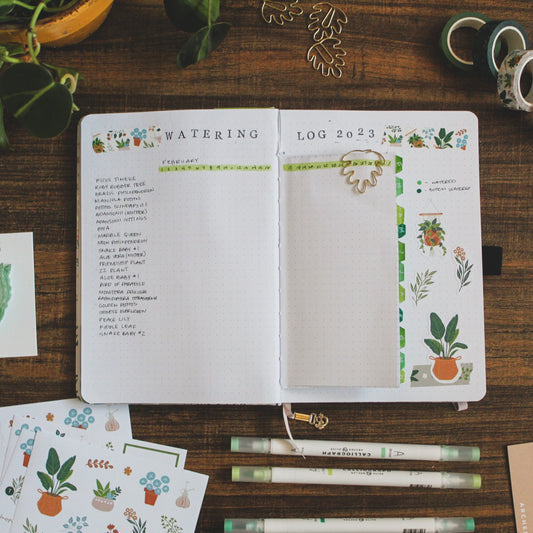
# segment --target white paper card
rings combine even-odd
[[[169,468],[165,458],[161,463],[157,455],[147,460],[143,460],[74,441],[67,438],[61,439],[41,433],[36,438],[22,493],[14,516],[11,532],[19,531],[32,527],[39,531],[60,531],[80,533],[132,530],[139,530],[190,533],[194,532],[207,482],[207,476],[181,469]]]
[[[34,266],[33,247],[33,233],[13,233],[11,234],[0,234],[0,357],[37,356],[37,349]]]

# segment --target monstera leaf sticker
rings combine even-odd
[[[49,70],[40,65],[32,63],[18,63],[8,68],[0,79],[0,97],[7,112],[15,117],[32,135],[42,138],[51,138],[61,133],[68,127],[73,109],[73,98],[71,93],[65,85],[54,80]]]
[[[0,263],[0,322],[4,315],[10,299],[11,295],[11,285],[10,280],[11,264],[6,264]]]
[[[164,0],[166,14],[178,29],[193,34],[179,52],[177,58],[178,67],[185,68],[202,60],[221,44],[230,29],[230,23],[216,22],[219,15],[219,0]]]

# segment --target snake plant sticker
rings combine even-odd
[[[49,516],[55,516],[61,512],[62,508],[62,500],[69,498],[62,495],[69,490],[74,491],[78,490],[75,486],[67,481],[73,474],[72,467],[77,456],[72,456],[62,464],[61,463],[55,448],[50,448],[45,466],[47,472],[38,471],[37,474],[45,490],[37,489],[41,496],[37,504],[39,511],[43,514]]]
[[[11,265],[9,264],[0,263],[0,323],[3,318],[8,305],[8,303],[11,297],[11,285],[10,281]]]
[[[434,311],[430,315],[430,330],[433,337],[424,339],[424,343],[428,346],[435,355],[428,356],[433,362],[431,371],[434,378],[440,382],[451,382],[458,378],[461,372],[457,362],[462,356],[454,356],[459,350],[468,349],[467,345],[457,341],[459,333],[458,324],[459,318],[457,314],[452,317],[445,327],[441,318]]]
[[[96,482],[96,488],[93,492],[94,496],[92,500],[92,506],[96,509],[101,511],[108,512],[112,510],[114,506],[116,499],[121,493],[121,488],[117,486],[113,489],[111,489],[109,481],[105,486],[97,479]]]

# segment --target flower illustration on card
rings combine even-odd
[[[91,407],[85,407],[82,411],[78,412],[78,410],[74,408],[70,409],[67,416],[64,421],[65,424],[75,428],[86,429],[90,426],[89,425],[94,423],[95,421]]]
[[[144,487],[145,495],[145,503],[149,505],[155,505],[158,497],[162,493],[167,493],[169,489],[168,483],[170,482],[170,478],[168,476],[164,475],[158,478],[154,472],[148,472],[145,477],[141,478],[138,482]]]
[[[474,264],[468,262],[464,249],[458,246],[454,250],[455,260],[458,264],[458,267],[456,271],[456,276],[459,282],[459,292],[464,287],[470,284],[469,278]]]

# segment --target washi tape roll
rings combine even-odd
[[[531,79],[533,79],[533,50],[515,50],[506,56],[500,67],[497,79],[497,84],[498,92],[503,103],[507,107],[511,109],[533,112],[533,83],[531,83]],[[521,83],[524,74],[530,75],[530,85],[525,96],[522,92]]]
[[[465,71],[474,71],[474,64],[472,60],[461,58],[454,50],[451,43],[452,34],[457,30],[461,28],[468,28],[478,30],[490,20],[490,18],[482,14],[474,12],[462,12],[450,18],[444,27],[441,33],[439,43],[441,49],[447,61],[453,66]]]
[[[498,75],[497,48],[499,44],[505,44],[508,52],[515,50],[525,50],[529,48],[529,40],[526,32],[522,26],[517,22],[510,20],[503,21],[489,21],[479,30],[474,41],[473,53],[474,65],[479,71],[495,77]]]

